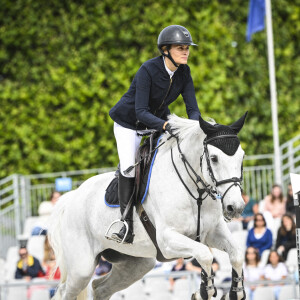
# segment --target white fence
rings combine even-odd
[[[190,300],[192,294],[199,289],[200,283],[200,277],[194,272],[184,271],[178,272],[168,272],[164,274],[160,273],[148,273],[143,279],[138,281],[128,288],[113,295],[111,300],[130,300],[134,299],[145,300]],[[27,300],[29,290],[31,295],[30,300],[50,300],[49,293],[49,288],[55,288],[59,281],[46,280],[40,279],[37,281],[33,280],[28,282],[21,280],[16,280],[9,282],[0,282],[0,299],[5,300]],[[254,299],[274,299],[274,285],[281,286],[279,294],[279,300],[295,299],[299,299],[299,288],[293,276],[289,275],[286,279],[275,282],[261,280],[256,282],[245,282],[245,288],[247,299],[251,299],[248,293],[250,287],[256,287],[255,293],[264,294],[263,298],[258,295]],[[218,295],[216,299],[220,299],[222,295],[228,293],[231,285],[231,281],[215,283],[217,289]],[[175,283],[174,290],[171,294],[169,291],[169,278],[175,278],[179,279]],[[91,284],[88,285],[88,299],[93,300]]]

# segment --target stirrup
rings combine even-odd
[[[129,226],[126,220],[123,221],[120,219],[113,221],[106,231],[105,236],[108,240],[112,240],[119,243],[124,244],[125,241],[129,232]],[[110,232],[111,228],[118,223],[122,223],[123,226],[125,226],[126,230],[125,234],[122,240],[118,239],[119,238],[114,237],[114,231],[111,235]],[[120,230],[123,228],[121,226],[121,229],[117,229]]]

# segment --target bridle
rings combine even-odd
[[[215,187],[205,183],[201,176],[197,174],[182,152],[180,146],[179,139],[177,135],[171,135],[171,137],[176,138],[179,155],[190,178],[196,186],[199,197],[194,196],[190,189],[184,181],[177,168],[174,161],[173,156],[173,150],[171,147],[171,157],[172,163],[177,174],[180,180],[192,198],[197,201],[198,209],[197,235],[196,241],[200,241],[200,221],[201,207],[203,200],[210,196],[214,200],[221,200],[222,206],[223,206],[224,197],[233,186],[238,186],[242,193],[242,188],[241,186],[243,178],[243,164],[241,167],[241,178],[234,177],[227,179],[218,181],[216,179],[210,162],[208,149],[207,144],[212,141],[217,139],[234,138],[238,137],[235,135],[222,135],[214,137],[209,139],[205,138],[203,142],[204,148],[203,153],[200,158],[200,167],[202,172],[203,163],[203,159],[205,155],[208,171],[210,176],[212,180],[215,184]],[[226,190],[222,196],[217,190],[217,187],[224,184],[232,183]],[[192,172],[196,178],[196,181],[192,176],[190,172]],[[198,184],[200,182],[203,188],[200,188]]]
[[[215,184],[215,188],[223,184],[232,183],[223,194],[221,197],[221,201],[223,205],[223,200],[225,196],[230,189],[235,186],[238,186],[242,193],[242,187],[241,187],[243,179],[243,163],[241,166],[241,174],[240,178],[234,177],[227,179],[218,181],[215,177],[211,164],[209,157],[209,154],[207,144],[208,144],[213,141],[218,139],[237,138],[237,136],[235,135],[221,135],[209,139],[205,138],[203,143],[204,147],[204,150],[202,155],[200,159],[200,163],[201,173],[202,171],[202,166],[203,156],[205,155],[209,174],[212,180]],[[221,195],[217,193],[217,195],[219,195],[220,196]],[[217,189],[214,190],[217,191]]]

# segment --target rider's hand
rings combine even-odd
[[[165,131],[168,132],[172,137],[174,135],[173,130],[171,127],[171,126],[168,122],[165,127]]]

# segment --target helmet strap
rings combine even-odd
[[[174,60],[171,55],[169,51],[169,49],[167,49],[168,53],[169,54],[165,54],[163,50],[161,48],[159,49],[162,55],[170,59],[173,64],[174,64],[177,69],[179,66]]]

